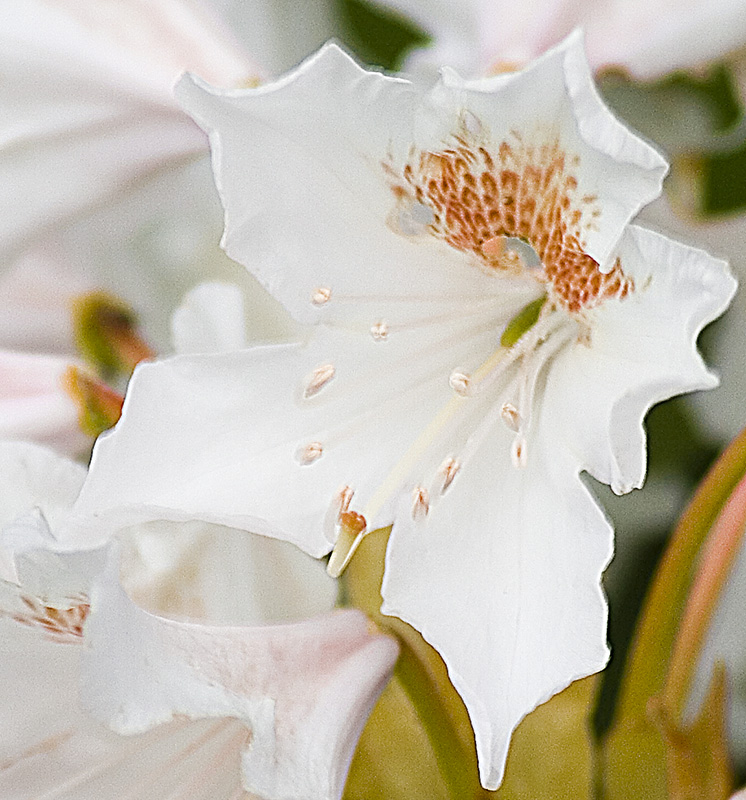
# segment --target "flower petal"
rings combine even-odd
[[[112,733],[80,711],[78,697],[81,647],[48,639],[38,628],[25,627],[12,620],[0,618],[0,633],[3,643],[0,668],[0,795],[6,800],[51,797],[78,800],[85,797],[100,800],[121,800],[129,793],[138,800],[238,800],[247,800],[240,786],[240,752],[246,741],[246,728],[236,720],[177,721],[136,737],[123,737]]]
[[[291,544],[239,530],[197,522],[174,523],[156,521],[124,531],[122,535],[122,581],[129,595],[138,606],[153,613],[177,619],[191,619],[215,624],[250,625],[295,621],[328,611],[335,607],[338,591],[337,583],[327,575],[323,563],[313,559]]]
[[[330,44],[280,81],[254,90],[228,92],[216,90],[189,76],[177,86],[177,97],[210,133],[217,180],[226,215],[224,245],[229,255],[252,269],[263,284],[301,321],[316,321],[320,312],[313,299],[318,290],[332,285],[335,294],[370,295],[411,294],[411,274],[405,281],[392,266],[402,258],[415,259],[426,276],[427,254],[418,255],[416,246],[380,226],[392,208],[392,196],[381,165],[393,143],[409,141],[417,92],[408,81],[365,71],[335,45]],[[352,280],[349,268],[351,253],[359,264],[371,264]],[[262,192],[246,192],[246,186],[262,186]],[[277,274],[276,263],[285,264],[285,274]],[[382,277],[381,264],[392,265]],[[297,112],[303,116],[303,125],[297,125]]]
[[[607,610],[599,579],[612,554],[612,528],[579,479],[577,468],[543,430],[536,431],[525,468],[515,468],[508,457],[510,434],[499,422],[463,467],[455,481],[469,485],[469,491],[456,491],[456,485],[431,505],[426,521],[413,519],[410,497],[405,497],[389,541],[383,587],[383,611],[411,623],[443,655],[451,679],[466,704],[475,732],[482,784],[494,790],[501,781],[511,733],[526,713],[574,680],[602,669],[607,662],[606,632]]]
[[[40,509],[47,521],[54,527],[63,520],[81,488],[86,472],[83,466],[62,457],[43,447],[25,442],[0,442],[0,527],[7,525],[34,508]]]
[[[583,250],[600,263],[604,270],[625,226],[641,207],[659,195],[668,164],[662,156],[615,118],[598,94],[585,57],[582,34],[578,30],[523,71],[475,80],[463,80],[450,70],[443,70],[442,83],[433,90],[438,105],[452,109],[450,124],[459,112],[468,109],[488,130],[493,142],[505,141],[516,147],[513,131],[519,131],[521,145],[551,145],[555,137],[567,159],[580,159],[574,174],[579,195],[591,197],[600,214],[584,231]]]
[[[683,0],[652,4],[643,2],[601,3],[585,0],[569,3],[558,0],[535,0],[519,4],[499,1],[466,0],[457,4],[444,3],[439,0],[376,0],[380,4],[408,13],[434,37],[433,45],[415,54],[408,64],[451,65],[476,73],[484,73],[504,65],[522,64],[536,57],[562,39],[576,26],[582,26],[587,34],[589,59],[594,68],[620,66],[640,79],[653,79],[678,69],[696,68],[709,61],[714,61],[738,49],[746,37],[746,14],[739,0],[720,0],[711,3]]]
[[[0,243],[6,255],[24,246],[46,230],[128,188],[136,180],[204,151],[204,136],[175,106],[171,97],[171,84],[183,67],[217,65],[207,73],[224,79],[227,59],[231,62],[230,74],[242,73],[237,58],[214,40],[201,38],[210,27],[178,0],[148,0],[135,4],[118,1],[44,3],[37,0],[23,0],[0,8],[0,68],[5,77],[0,94],[4,117],[0,130],[0,174],[7,189],[0,222]],[[153,37],[170,44],[153,49]]]
[[[287,539],[314,556],[324,555],[334,545],[324,532],[324,520],[334,496],[347,484],[355,491],[355,507],[364,510],[370,528],[388,525],[393,520],[396,492],[409,473],[396,476],[395,466],[415,447],[417,465],[424,461],[434,472],[444,455],[438,448],[443,436],[429,436],[428,425],[454,397],[447,377],[456,365],[469,365],[494,349],[495,332],[478,308],[450,319],[436,316],[428,324],[394,332],[386,342],[377,341],[367,332],[346,331],[318,326],[308,346],[268,346],[235,353],[182,357],[139,366],[132,379],[119,425],[97,441],[88,479],[75,508],[80,523],[89,526],[132,524],[150,519],[199,519]],[[158,441],[159,459],[150,457],[153,441]],[[425,435],[423,448],[415,444]]]
[[[548,378],[544,406],[547,424],[580,459],[580,466],[621,494],[641,486],[645,475],[645,437],[642,420],[651,406],[676,394],[717,386],[717,377],[707,370],[695,346],[700,329],[722,314],[735,293],[736,282],[724,261],[643,228],[629,225],[618,254],[638,288],[622,301],[610,301],[594,310],[590,345],[578,343],[559,357]]]
[[[116,581],[117,562],[114,558],[93,594],[91,614],[86,633],[90,645],[83,664],[82,701],[93,714],[120,733],[139,733],[182,714],[192,718],[228,716],[240,719],[252,730],[251,742],[242,759],[246,789],[270,800],[287,798],[337,800],[341,795],[349,762],[368,713],[390,675],[399,648],[392,638],[370,632],[366,616],[356,611],[343,611],[297,624],[252,628],[211,627],[171,621],[142,612],[126,596]]]
[[[90,438],[85,436],[79,425],[79,410],[73,398],[65,388],[65,373],[72,365],[69,359],[52,356],[19,353],[0,350],[0,439],[13,440],[28,440],[46,444],[73,455],[80,453],[90,446]]]

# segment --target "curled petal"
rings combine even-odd
[[[127,598],[114,576],[117,566],[114,558],[92,595],[92,609],[87,628],[88,648],[83,666],[82,701],[94,715],[120,733],[137,734],[180,715],[194,719],[206,717],[236,717],[251,730],[251,740],[243,756],[244,787],[265,798],[322,798],[339,799],[351,756],[368,714],[390,675],[399,649],[394,640],[371,632],[364,614],[346,610],[296,624],[255,628],[212,627],[171,621],[142,612]]]
[[[724,312],[736,291],[736,282],[725,262],[646,229],[629,225],[617,252],[639,288],[622,302],[610,302],[595,310],[590,343],[579,343],[561,355],[548,380],[545,403],[547,424],[579,454],[583,468],[621,494],[642,485],[645,473],[645,437],[642,420],[652,405],[680,393],[716,387],[718,378],[707,369],[695,345],[701,329]]]

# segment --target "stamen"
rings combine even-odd
[[[299,447],[296,453],[296,458],[301,466],[306,466],[311,464],[318,460],[323,455],[323,447],[321,443],[317,442],[312,442],[304,446]]]
[[[367,522],[364,516],[356,512],[347,511],[339,515],[339,530],[336,543],[330,557],[327,567],[327,573],[333,578],[339,577],[347,566],[363,538],[367,528]]]
[[[315,369],[307,379],[303,395],[305,399],[313,397],[326,385],[334,378],[336,371],[333,364],[325,364]]]
[[[502,405],[501,414],[503,421],[508,428],[516,433],[519,430],[522,420],[521,414],[519,413],[517,408],[511,403],[506,402]]]
[[[461,468],[461,463],[452,457],[447,457],[442,463],[437,472],[438,475],[442,480],[439,492],[442,496],[450,486]]]
[[[311,301],[314,305],[319,306],[325,305],[331,299],[331,289],[328,287],[318,287],[312,292]]]
[[[449,385],[457,394],[463,397],[469,396],[471,389],[471,377],[459,371],[454,371],[449,378]]]
[[[372,338],[376,341],[383,341],[387,339],[389,331],[388,326],[384,321],[379,321],[371,327],[370,331]]]
[[[421,486],[417,486],[412,493],[412,516],[413,520],[418,521],[424,520],[429,511],[429,494],[425,488]]]

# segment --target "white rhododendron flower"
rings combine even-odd
[[[640,0],[534,0],[518,3],[500,0],[375,0],[380,5],[387,6],[412,18],[434,39],[430,46],[415,53],[411,62],[438,66],[448,64],[474,74],[526,63],[557,43],[580,24],[586,32],[588,60],[593,68],[620,67],[641,79],[654,79],[678,69],[697,67],[740,50],[746,38],[746,7],[738,0],[665,0],[651,4]]]
[[[118,544],[63,533],[66,514],[86,472],[82,467],[29,444],[0,444],[0,523],[4,523],[0,541],[0,627],[5,645],[0,655],[3,695],[0,705],[0,794],[5,798],[57,796],[119,798],[129,791],[134,798],[240,798],[249,793],[271,800],[335,800],[341,796],[349,763],[367,716],[390,675],[399,648],[391,638],[371,631],[367,618],[360,611],[330,611],[313,618],[283,624],[215,625],[177,621],[138,608],[120,585]],[[293,582],[282,572],[263,586],[287,607],[286,591],[313,591],[303,603],[309,613],[332,602],[329,578]],[[293,567],[291,557],[277,561],[267,552],[265,570]],[[155,536],[152,529],[129,532],[129,536]],[[136,581],[135,594],[146,595],[144,582]],[[81,704],[90,717],[75,707],[78,684]],[[127,737],[116,738],[93,720]],[[163,569],[155,582],[163,589]]]
[[[527,712],[575,679],[598,670],[607,662],[606,605],[599,579],[612,553],[611,527],[579,476],[583,469],[621,493],[642,485],[645,469],[644,415],[651,405],[674,394],[716,385],[695,348],[697,333],[726,307],[736,286],[724,262],[628,223],[641,206],[657,195],[667,165],[655,151],[624,128],[600,102],[576,34],[523,72],[465,82],[449,69],[425,95],[409,81],[366,71],[332,44],[277,83],[250,91],[221,91],[189,78],[179,87],[182,100],[211,134],[217,180],[226,211],[225,247],[230,255],[249,267],[298,320],[314,325],[305,343],[178,358],[137,368],[118,428],[100,439],[76,510],[97,524],[163,517],[205,519],[287,539],[318,556],[333,550],[332,571],[341,570],[363,533],[392,523],[383,588],[384,611],[412,623],[443,656],[475,728],[482,783],[492,789],[500,782],[511,732]]]

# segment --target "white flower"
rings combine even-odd
[[[724,310],[736,286],[724,263],[628,222],[641,206],[659,193],[665,162],[612,117],[596,93],[576,35],[523,72],[471,82],[445,70],[439,83],[423,97],[410,82],[364,71],[333,44],[276,84],[247,92],[221,92],[187,79],[180,95],[211,134],[219,189],[226,209],[225,249],[252,270],[299,320],[316,324],[308,343],[181,358],[140,367],[132,380],[120,426],[99,441],[77,511],[100,521],[196,517],[288,539],[317,556],[329,551],[342,530],[331,564],[337,570],[351,552],[349,534],[392,524],[383,589],[384,611],[410,621],[442,654],[474,724],[483,785],[499,785],[511,731],[527,712],[573,680],[606,664],[606,604],[598,581],[612,551],[611,528],[579,477],[583,470],[623,493],[642,484],[645,468],[644,414],[652,404],[679,392],[715,386],[694,345],[700,328]]]
[[[289,624],[219,625],[182,622],[149,613],[136,606],[119,584],[118,546],[57,534],[84,475],[84,469],[29,444],[0,444],[0,514],[5,522],[0,553],[0,625],[4,643],[0,664],[3,681],[0,748],[0,794],[5,798],[27,798],[73,791],[75,796],[158,798],[239,798],[247,791],[268,800],[340,798],[352,752],[371,707],[389,677],[398,649],[394,640],[371,631],[363,613],[340,610]],[[282,571],[264,582],[264,592],[277,597],[289,591],[322,590],[302,598],[307,613],[334,602],[324,572],[295,585]],[[75,695],[78,681],[82,705],[93,717],[127,738],[115,738],[76,709]],[[285,546],[279,563],[265,557],[265,571],[293,565]],[[151,547],[159,532],[152,528],[130,533]],[[232,556],[244,559],[236,537]],[[37,510],[18,516],[33,501]],[[182,576],[182,590],[195,582]],[[251,552],[251,536],[240,534]],[[221,578],[240,586],[233,574]],[[222,542],[211,554],[225,554]],[[200,535],[189,532],[192,548]],[[163,569],[155,582],[163,589]],[[245,589],[235,602],[248,600]],[[134,593],[144,594],[142,580]]]
[[[103,287],[122,297],[140,312],[150,342],[162,350],[168,341],[168,319],[180,296],[199,279],[228,277],[235,268],[219,250],[220,210],[209,172],[206,137],[174,101],[171,87],[186,68],[222,86],[236,86],[257,80],[264,72],[239,48],[208,7],[189,0],[20,0],[0,6],[0,70],[5,77],[0,90],[0,174],[5,188],[0,206],[0,303],[3,317],[0,344],[13,348],[72,351],[68,314],[71,295]],[[283,40],[268,18],[267,2],[243,3],[242,13],[255,20],[255,40],[272,31],[278,47]],[[258,330],[281,335],[284,326],[270,319],[271,301],[254,285]],[[29,283],[35,288],[30,300],[27,289]]]
[[[491,0],[458,0],[454,2],[439,0],[375,0],[380,4],[407,14],[433,37],[433,45],[414,54],[413,62],[436,66],[448,64],[474,74],[526,63],[557,43],[580,24],[586,32],[588,59],[593,68],[621,67],[639,79],[653,79],[678,69],[696,67],[740,50],[746,40],[746,7],[738,0],[667,0],[653,4],[639,0],[582,0],[570,3],[559,0],[531,0],[519,3]]]

